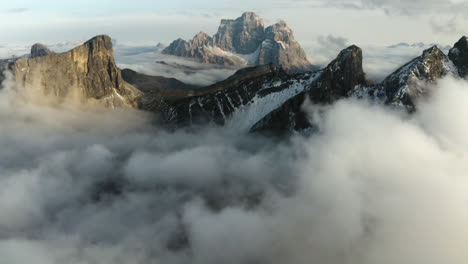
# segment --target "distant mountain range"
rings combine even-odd
[[[211,36],[203,32],[198,33],[193,39],[188,41],[181,39],[176,40],[163,50],[161,53],[194,59],[200,62],[228,66],[255,66],[269,64],[280,66],[285,70],[289,72],[303,72],[313,69],[311,64],[308,60],[306,54],[298,42],[295,40],[293,32],[284,21],[279,22],[266,28],[265,24],[259,16],[251,12],[246,12],[240,17],[234,20],[224,19],[215,35]]]
[[[293,73],[274,63],[241,69],[228,79],[206,87],[198,87],[186,84],[175,79],[145,75],[128,69],[120,70],[115,64],[111,39],[106,36],[98,36],[66,53],[53,53],[42,45],[34,45],[30,55],[23,58],[16,58],[0,62],[2,69],[11,71],[18,87],[40,87],[44,94],[60,98],[72,94],[77,95],[84,103],[93,103],[109,107],[119,107],[134,108],[157,113],[160,123],[172,128],[204,124],[214,124],[228,127],[239,132],[261,131],[268,133],[288,133],[292,131],[308,131],[314,127],[301,107],[305,101],[321,104],[329,104],[343,98],[356,98],[405,109],[410,112],[417,111],[415,101],[431,95],[431,87],[425,84],[436,82],[445,76],[452,76],[456,78],[466,78],[468,74],[468,40],[465,36],[457,42],[447,55],[436,46],[427,49],[421,55],[404,65],[379,83],[374,83],[368,80],[362,66],[362,49],[353,45],[341,51],[335,59],[321,70]],[[244,26],[251,32],[251,28],[261,27],[262,22],[251,13],[246,13],[238,22],[224,21],[223,29],[211,41],[217,45],[240,52],[249,52],[255,49],[255,45],[263,40],[262,30],[254,37],[232,39],[240,34],[230,29],[239,23],[244,25],[245,21],[251,21]],[[233,32],[237,33],[228,37],[222,37]]]

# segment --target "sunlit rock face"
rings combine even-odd
[[[54,95],[59,98],[63,98],[72,96],[81,101],[85,101],[94,102],[109,107],[137,107],[139,98],[141,94],[138,90],[129,84],[123,81],[120,70],[116,66],[114,58],[111,38],[107,36],[97,36],[78,47],[68,52],[58,54],[52,53],[47,54],[46,50],[39,46],[33,47],[33,53],[31,58],[20,59],[13,62],[8,66],[12,71],[15,77],[16,82],[19,87],[32,88],[36,91],[42,91],[44,95]]]
[[[216,64],[226,66],[235,66],[239,67],[248,66],[257,66],[271,64],[278,66],[289,72],[304,72],[312,69],[312,65],[308,60],[306,54],[298,42],[295,40],[293,32],[283,21],[265,28],[263,20],[257,15],[251,12],[246,12],[240,17],[234,20],[228,19],[223,19],[216,34],[212,37],[202,32],[198,34],[191,40],[187,41],[179,39],[171,43],[162,53],[172,55],[183,57],[192,58],[204,63]]]

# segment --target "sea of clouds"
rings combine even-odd
[[[418,104],[419,111],[413,115],[360,101],[344,100],[328,107],[305,106],[320,130],[309,138],[298,135],[282,140],[238,133],[215,127],[170,132],[154,125],[152,114],[129,110],[112,110],[84,107],[74,104],[51,104],[37,96],[24,96],[30,92],[14,85],[10,78],[3,83],[0,97],[0,263],[71,264],[140,264],[157,263],[180,264],[250,263],[399,264],[464,264],[468,258],[468,123],[468,85],[465,81],[446,79],[439,82],[429,100]]]

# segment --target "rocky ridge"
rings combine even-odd
[[[367,80],[362,67],[362,50],[355,46],[351,46],[341,52],[335,60],[322,70],[300,74],[290,74],[272,65],[248,69],[244,71],[240,71],[226,81],[201,90],[201,94],[187,94],[187,97],[170,101],[158,100],[165,102],[166,118],[168,123],[181,125],[194,124],[206,122],[227,126],[242,131],[264,131],[277,133],[282,133],[290,131],[301,131],[313,127],[302,107],[306,99],[316,104],[329,104],[343,98],[353,97],[369,100],[376,103],[405,108],[410,112],[415,111],[415,102],[426,98],[431,92],[429,84],[435,83],[439,79],[449,75],[457,77],[462,76],[463,69],[468,66],[462,59],[466,50],[458,43],[458,60],[454,59],[453,49],[448,57],[436,45],[424,51],[422,55],[409,62],[384,79],[381,83],[375,84]]]
[[[139,90],[124,81],[122,78],[120,70],[116,66],[114,58],[111,38],[107,36],[98,36],[77,47],[70,51],[58,54],[49,52],[43,45],[34,45],[32,51],[31,58],[27,58],[19,59],[9,63],[6,67],[13,72],[18,87],[31,88],[42,91],[44,95],[53,95],[59,98],[67,98],[72,96],[81,101],[92,102],[109,107],[137,107],[142,94]]]
[[[179,39],[171,43],[162,53],[170,55],[192,58],[204,63],[218,64],[225,66],[250,66],[270,64],[271,63],[284,68],[287,72],[300,72],[309,71],[312,67],[303,49],[293,36],[293,32],[284,21],[282,21],[266,28],[262,19],[254,13],[250,12],[246,12],[240,17],[234,20],[223,19],[216,34],[212,37],[205,33],[201,32],[196,35],[192,40],[187,41]]]

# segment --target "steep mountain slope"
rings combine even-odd
[[[300,72],[309,71],[312,67],[304,51],[300,45],[295,39],[292,30],[288,27],[284,21],[278,23],[265,29],[265,25],[262,19],[254,13],[250,12],[246,12],[240,17],[234,20],[222,20],[217,33],[212,37],[202,32],[198,33],[192,40],[188,41],[179,39],[170,44],[162,53],[172,55],[196,59],[201,62],[229,66],[263,65],[272,63],[272,64],[283,67],[287,72]]]
[[[360,87],[351,93],[350,96],[361,97],[368,97],[375,101],[381,101],[388,104],[406,107],[410,111],[415,110],[415,101],[419,99],[427,96],[430,92],[427,84],[432,83],[447,75],[457,76],[457,69],[450,60],[436,45],[424,51],[422,55],[414,59],[397,70],[386,78],[379,84],[367,87]]]
[[[80,101],[94,102],[110,107],[137,107],[141,92],[137,89],[124,81],[119,70],[116,65],[114,59],[111,39],[107,36],[97,36],[78,47],[68,52],[57,54],[51,54],[44,56],[16,60],[8,65],[15,76],[16,82],[20,87],[39,89],[46,95],[53,95],[60,98],[64,98],[68,96],[76,96]]]
[[[324,102],[334,100],[343,96],[356,85],[367,85],[362,66],[362,51],[354,45],[340,53],[336,60],[323,70],[304,74],[297,74],[291,75],[272,64],[253,68],[248,68],[240,71],[230,78],[220,83],[195,91],[186,98],[171,100],[153,98],[154,102],[164,101],[163,105],[166,106],[166,118],[168,122],[179,125],[209,122],[228,126],[240,131],[249,131],[258,123],[267,118],[270,123],[276,122],[289,123],[269,117],[272,112],[285,106],[289,101],[299,97],[303,100],[307,95],[318,101]],[[263,127],[268,127],[267,122],[263,122]],[[150,109],[155,107],[146,106]]]
[[[460,39],[450,51],[449,53],[449,57],[457,67],[459,75],[464,78],[468,75],[468,38],[465,36]]]
[[[245,69],[238,72],[230,78],[220,83],[204,88],[176,96],[169,99],[162,97],[153,97],[153,101],[163,105],[167,121],[172,124],[181,125],[204,123],[212,123],[222,125],[241,131],[265,131],[279,133],[308,129],[312,127],[306,113],[302,108],[304,102],[309,101],[318,104],[328,104],[347,97],[362,98],[375,102],[405,108],[410,111],[415,111],[415,102],[428,96],[432,86],[428,85],[447,75],[457,76],[468,64],[459,59],[455,64],[436,46],[425,50],[421,56],[414,59],[397,70],[378,84],[373,84],[367,80],[362,67],[362,50],[354,45],[341,52],[335,60],[322,70],[303,74],[289,74],[285,71],[273,65]],[[465,49],[458,43],[459,55],[463,56]]]

